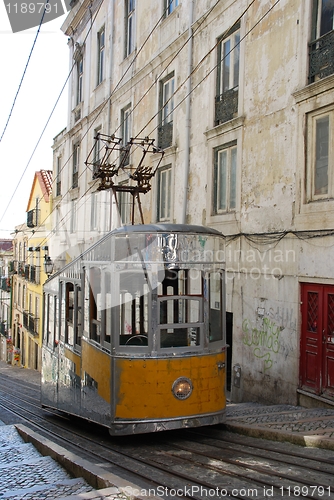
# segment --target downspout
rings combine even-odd
[[[190,166],[190,144],[191,122],[190,111],[191,113],[191,84],[192,62],[193,40],[193,31],[192,26],[193,22],[194,0],[191,0],[189,7],[189,17],[188,40],[188,77],[187,86],[186,109],[186,115],[185,120],[186,130],[185,153],[184,178],[183,193],[183,203],[181,223],[184,224],[187,222],[187,208],[188,186],[188,182]]]
[[[112,72],[113,64],[113,60],[114,38],[114,0],[110,1],[111,16],[110,14],[111,37],[111,42],[110,59],[109,90],[108,94],[109,98],[107,117],[107,135],[110,136],[111,134],[111,98],[110,98],[112,91],[111,92],[112,86],[112,82],[113,70]],[[111,189],[109,200],[110,204],[108,213],[109,221],[106,221],[105,224],[106,232],[112,230],[113,222],[113,209],[114,195]],[[105,196],[106,208],[108,205],[106,191],[104,195]],[[107,216],[106,212],[105,214],[106,218]]]

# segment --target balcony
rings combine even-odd
[[[36,209],[34,209],[27,212],[27,225],[29,228],[33,228],[37,226],[38,224],[38,210]]]
[[[158,147],[162,149],[165,149],[171,146],[172,146],[173,136],[173,121],[166,123],[158,128]]]
[[[61,194],[61,183],[60,179],[59,182],[57,179],[56,186],[56,196],[60,196]]]
[[[221,94],[215,97],[215,126],[221,124],[231,120],[237,116],[238,110],[238,87],[227,90]]]
[[[74,172],[72,175],[72,189],[74,189],[78,187],[78,172]]]
[[[334,74],[334,30],[327,33],[321,37],[314,41],[309,44],[309,83],[312,83],[316,81],[324,78],[330,75]]]
[[[11,286],[11,282],[9,277],[1,277],[1,290],[2,290],[6,292],[10,292]]]
[[[32,335],[37,336],[39,335],[38,328],[39,330],[39,318],[37,318],[33,315],[27,312],[23,312],[23,325]]]

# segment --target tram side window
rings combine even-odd
[[[111,284],[111,273],[106,272],[104,276],[105,282],[105,292],[104,297],[105,295],[104,314],[105,318],[104,323],[104,341],[108,344],[112,343],[111,342],[112,320],[112,307]]]
[[[100,269],[96,268],[91,268],[89,275],[90,282],[89,305],[90,329],[89,331],[90,335],[90,339],[95,341],[99,343],[101,342],[101,273]]]
[[[212,342],[223,340],[222,306],[222,288],[223,278],[221,272],[216,272],[209,275],[209,300],[210,304],[209,317],[209,341]]]
[[[44,299],[45,301],[45,310],[44,333],[44,337],[46,344],[48,344],[52,343],[53,324],[52,303],[52,297],[48,294],[46,294]]]
[[[54,345],[57,346],[59,342],[59,316],[58,301],[58,297],[56,296],[54,296],[54,306],[55,312],[54,331]]]
[[[75,332],[74,339],[75,345],[80,346],[81,346],[82,324],[82,296],[81,287],[80,287],[76,285],[75,288],[75,295],[74,299],[75,309],[74,315],[75,313],[74,322],[74,334]]]
[[[44,337],[44,340],[49,346],[54,347],[58,344],[59,336],[59,312],[57,306],[58,305],[57,296],[46,294],[45,297]]]
[[[65,297],[66,311],[65,334],[65,342],[71,346],[75,345],[74,344],[74,303],[75,299],[74,288],[74,284],[68,281],[65,286]]]
[[[66,324],[66,295],[65,290],[66,286],[65,282],[60,282],[60,298],[61,302],[60,307],[61,305],[61,309],[60,316],[61,314],[60,320],[61,324],[60,331],[60,338],[61,342],[65,342]]]

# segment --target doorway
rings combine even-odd
[[[302,318],[301,331],[300,381],[301,388],[319,395],[334,397],[334,285],[326,285],[305,283],[301,285],[301,314]]]

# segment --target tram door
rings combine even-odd
[[[227,391],[231,391],[232,365],[232,353],[233,331],[233,313],[226,312],[226,342],[227,346],[226,357],[226,387]]]
[[[301,310],[302,316],[301,347],[300,378],[301,387],[319,395],[322,394],[334,397],[334,285],[309,284],[302,284],[301,294],[302,302]]]

